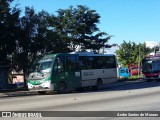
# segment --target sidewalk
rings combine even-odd
[[[6,91],[0,92],[0,98],[3,97],[8,97],[21,96],[34,95],[38,94],[35,92],[26,91],[22,91],[18,90],[20,91],[16,91],[12,90],[14,91]]]

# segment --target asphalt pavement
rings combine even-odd
[[[139,79],[140,80],[128,81],[122,81],[106,85],[105,85],[103,90],[98,91],[88,90],[81,92],[77,92],[66,94],[57,94],[51,95],[53,94],[45,95],[31,95],[31,92],[26,91],[4,92],[9,96],[13,95],[16,93],[22,96],[9,97],[1,97],[0,100],[0,111],[20,111],[18,112],[27,111],[42,111],[42,113],[46,111],[50,111],[51,113],[56,111],[60,111],[60,116],[63,115],[65,116],[64,111],[71,111],[73,115],[73,117],[60,117],[56,117],[52,114],[53,117],[49,117],[48,112],[46,114],[42,114],[43,118],[28,118],[26,119],[35,120],[42,120],[46,119],[50,120],[70,120],[74,119],[81,120],[104,120],[108,119],[112,120],[123,120],[121,119],[130,120],[151,120],[149,119],[157,120],[159,119],[160,113],[158,113],[159,117],[92,117],[98,114],[90,114],[90,110],[91,112],[102,111],[120,111],[125,112],[130,111],[134,112],[135,111],[139,112],[140,111],[144,111],[155,112],[160,110],[160,103],[159,101],[160,97],[159,93],[160,89],[160,82],[153,81],[148,83],[143,80]],[[88,115],[90,115],[90,117],[85,117],[86,113],[83,113],[88,110]],[[14,117],[13,119],[17,120],[21,118]],[[3,120],[9,120],[6,118],[0,118]],[[77,114],[82,117],[75,117]],[[43,115],[48,115],[48,117],[44,117]],[[27,96],[23,96],[24,94],[29,95]]]
[[[0,97],[7,97],[22,96],[33,95],[37,95],[38,93],[37,92],[33,92],[20,90],[14,91],[16,90],[12,90],[8,91],[4,91],[0,92]],[[130,80],[124,81],[126,80],[120,80],[117,82],[109,84],[103,86],[105,89],[107,87],[118,86],[130,84],[136,84],[141,82],[145,82],[146,81],[142,79],[138,79],[136,80]]]

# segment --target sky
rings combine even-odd
[[[107,42],[110,44],[116,43],[117,44],[122,44],[123,42],[124,41],[129,42],[129,41],[137,43],[143,43],[146,41],[154,41],[160,43],[160,0],[14,0],[13,5],[18,2],[20,4],[19,7],[24,13],[24,10],[25,6],[34,7],[37,13],[38,12],[42,10],[44,10],[50,13],[51,14],[56,14],[57,9],[66,9],[70,6],[85,5],[91,9],[96,11],[101,17],[98,26],[101,32],[105,32],[114,36]]]

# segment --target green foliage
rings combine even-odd
[[[82,50],[88,49],[92,49],[94,51],[98,51],[105,46],[106,42],[113,36],[109,36],[106,32],[100,32],[97,26],[99,22],[100,15],[94,10],[90,10],[88,7],[80,5],[75,8],[71,6],[67,9],[60,9],[57,11],[57,15],[52,15],[45,11],[41,11],[37,13],[35,12],[34,8],[25,7],[25,11],[23,16],[20,16],[21,12],[17,5],[11,9],[10,5],[13,0],[0,0],[0,59],[0,64],[10,64],[8,60],[7,61],[7,56],[9,56],[10,63],[12,60],[12,67],[18,71],[22,69],[24,73],[27,73],[30,67],[31,63],[36,60],[37,57],[41,57],[45,54],[52,53],[75,51],[75,49],[80,45]]]
[[[118,59],[124,66],[128,66],[126,65],[134,63],[138,65],[139,65],[140,62],[144,56],[148,55],[151,51],[151,49],[146,47],[146,46],[145,42],[144,44],[139,43],[141,44],[137,44],[134,42],[130,42],[129,40],[129,43],[128,43],[124,41],[123,42],[119,47],[119,48],[116,52]]]
[[[10,63],[9,59],[7,59],[7,56],[12,54],[13,50],[14,52],[16,48],[16,41],[18,37],[18,26],[20,10],[14,7],[15,8],[10,8],[10,3],[14,0],[0,0],[0,64],[3,65],[1,64],[6,65]]]
[[[32,8],[26,7],[25,10],[25,15],[20,18],[20,20],[19,25],[21,29],[19,31],[19,38],[17,41],[17,45],[15,53],[14,51],[13,62],[14,66],[18,66],[17,69],[17,70],[24,69],[22,70],[28,72],[29,69],[28,69],[32,62],[40,55],[42,56],[43,55],[49,53],[54,53],[59,52],[64,49],[63,45],[64,46],[61,42],[57,33],[51,28],[49,24],[50,16],[47,12],[43,11],[36,13],[34,9]],[[61,44],[61,46],[57,45],[60,44]],[[62,47],[61,49],[60,51],[60,47]]]
[[[57,16],[53,16],[52,24],[55,29],[64,41],[65,42],[66,42],[71,51],[75,51],[75,49],[79,46],[81,46],[82,49],[89,49],[98,50],[104,46],[104,42],[105,44],[110,38],[107,33],[103,32],[99,32],[99,27],[98,29],[97,25],[99,22],[100,15],[94,10],[90,10],[89,8],[85,6],[80,5],[76,7],[78,8],[73,8],[73,6],[70,6],[69,9],[64,9],[66,10],[60,9],[57,12],[58,15]]]

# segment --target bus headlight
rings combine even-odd
[[[47,89],[51,88],[51,81],[46,81],[44,82],[40,85],[44,88],[49,88]]]
[[[145,75],[142,75],[143,78],[146,78]]]
[[[43,74],[42,77],[44,78],[48,78],[50,74],[46,73],[48,74]]]
[[[42,83],[41,86],[46,89],[54,90],[54,84],[51,83],[51,81],[46,81]]]
[[[33,87],[33,85],[29,83],[27,83],[28,87],[28,89],[34,88]]]

